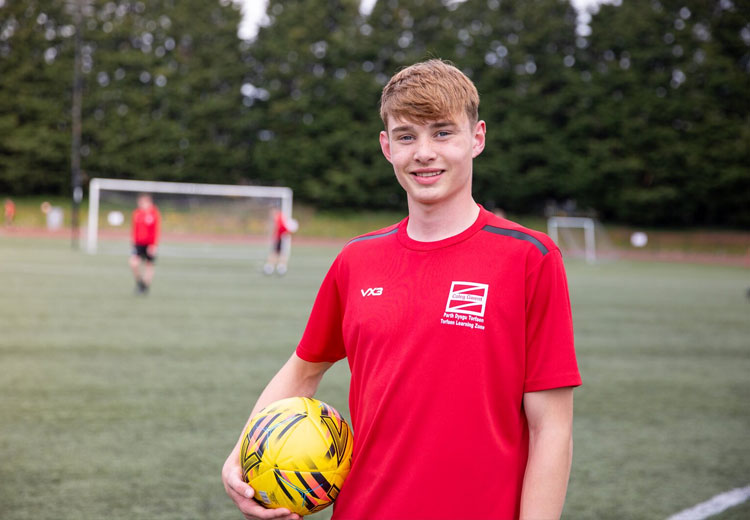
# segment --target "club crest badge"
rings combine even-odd
[[[482,317],[484,316],[489,285],[485,284],[459,281],[453,281],[451,286],[446,305],[445,312]]]

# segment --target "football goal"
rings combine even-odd
[[[595,263],[598,259],[597,251],[603,246],[611,246],[602,226],[593,218],[585,217],[554,216],[549,218],[547,223],[548,233],[550,237],[567,256],[582,257],[589,263]],[[611,247],[607,247],[608,252]]]
[[[277,187],[207,184],[95,178],[90,180],[88,215],[86,234],[86,251],[91,254],[102,252],[125,253],[130,246],[130,220],[138,194],[150,193],[162,216],[162,236],[158,254],[169,256],[247,258],[265,256],[268,249],[272,210],[277,209],[290,219],[292,211],[292,190],[287,187]],[[288,236],[282,245],[288,251],[291,245]]]

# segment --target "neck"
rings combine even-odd
[[[459,234],[469,228],[477,219],[479,212],[479,208],[474,199],[470,197],[462,201],[457,201],[450,204],[444,203],[431,205],[423,204],[409,200],[408,204],[409,210],[409,219],[406,230],[409,237],[415,240],[423,242],[432,242],[445,239]]]

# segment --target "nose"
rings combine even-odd
[[[414,157],[415,160],[421,163],[428,163],[436,157],[436,154],[429,139],[422,139],[417,141],[416,146]]]

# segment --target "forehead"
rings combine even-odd
[[[417,119],[406,116],[399,116],[389,115],[388,120],[388,132],[398,131],[406,129],[431,128],[450,126],[462,127],[469,127],[469,118],[462,110],[452,115],[439,116],[433,119]]]

